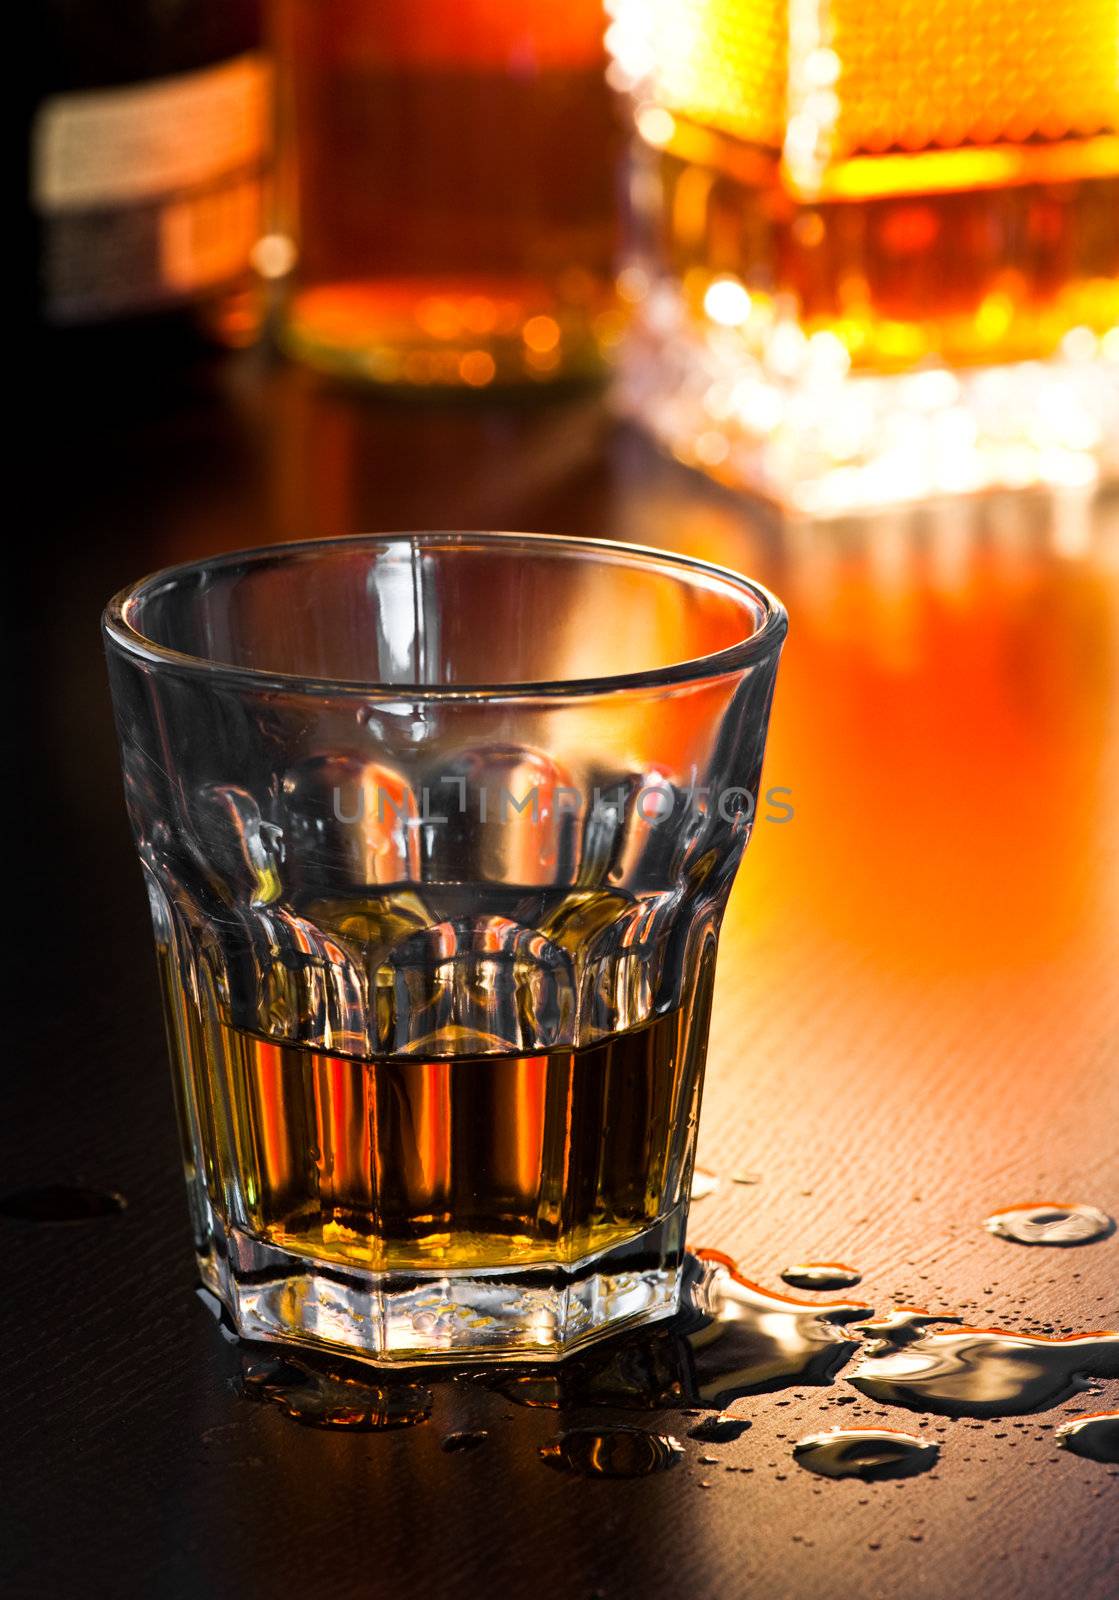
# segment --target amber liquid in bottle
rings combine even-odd
[[[281,191],[281,233],[294,240],[296,253],[281,336],[292,353],[316,366],[373,382],[482,388],[495,381],[528,383],[591,372],[618,331],[612,288],[619,127],[604,75],[603,18],[598,0],[521,0],[515,5],[475,0],[278,0],[276,34],[288,139]]]

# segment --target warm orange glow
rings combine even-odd
[[[522,331],[522,336],[529,349],[538,353],[545,353],[553,350],[560,341],[560,329],[555,320],[549,316],[537,315],[527,320]]]
[[[330,29],[330,40],[338,58],[368,63],[387,62],[402,65],[511,69],[521,67],[560,68],[600,63],[604,25],[600,0],[519,0],[512,6],[505,0],[380,0],[373,4],[344,0],[344,26]]]
[[[260,1177],[269,1190],[282,1190],[290,1177],[288,1151],[288,1109],[285,1103],[285,1076],[282,1069],[282,1052],[280,1047],[261,1043],[258,1054],[260,1066],[259,1112],[253,1128],[257,1148],[256,1153]]]
[[[831,523],[792,522],[779,534],[763,518],[661,483],[657,493],[630,510],[625,533],[753,573],[780,593],[791,615],[770,727],[760,814],[723,928],[708,1067],[707,1103],[743,1107],[741,1135],[707,1127],[699,1147],[766,1176],[739,1244],[773,1273],[812,1243],[828,1254],[849,1249],[847,1236],[824,1228],[811,1239],[781,1223],[782,1210],[851,1219],[901,1206],[897,1226],[919,1242],[948,1227],[981,1228],[984,1209],[1028,1194],[1051,1128],[1068,1140],[1090,1102],[1109,1115],[1114,1088],[1113,1016],[1119,884],[1113,841],[1119,793],[1114,731],[1119,722],[1119,604],[1112,510],[1015,496]],[[882,1162],[899,1172],[898,1137],[943,1154],[881,1193]],[[769,786],[785,788],[793,820],[763,802]],[[983,1202],[959,1207],[983,1173]],[[811,1167],[788,1157],[801,1143],[813,1152]],[[827,1197],[801,1203],[800,1189]]]
[[[472,350],[463,356],[459,362],[458,370],[463,382],[472,387],[483,387],[493,380],[496,369],[493,357],[485,350]]]
[[[756,877],[776,849],[803,892],[810,892],[823,928],[874,953],[875,961],[900,973],[1007,971],[1063,955],[1091,926],[1093,910],[1112,886],[1093,871],[1093,830],[1099,827],[1100,744],[1096,732],[1115,711],[1115,590],[1105,573],[1027,555],[972,548],[949,535],[921,555],[885,524],[860,559],[817,549],[800,570],[803,588],[788,598],[800,626],[784,660],[768,764],[773,778],[800,788],[803,804],[795,852],[778,829],[759,829],[751,866]],[[1074,1019],[1053,1017],[1052,1037]]]
[[[510,1175],[515,1192],[530,1192],[538,1182],[543,1164],[543,1151],[546,1123],[545,1109],[548,1066],[546,1055],[521,1058],[510,1069],[515,1079],[514,1098],[517,1129],[514,1145],[515,1155],[515,1169]]]
[[[318,1124],[315,1148],[320,1152],[331,1152],[328,1162],[320,1153],[320,1192],[324,1199],[351,1208],[363,1201],[368,1205],[372,1204],[371,1120],[363,1083],[356,1081],[348,1063],[340,1059],[330,1059],[325,1074],[312,1080]]]

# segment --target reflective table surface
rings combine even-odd
[[[935,506],[855,523],[787,523],[688,474],[582,394],[506,408],[361,400],[253,355],[195,369],[178,386],[139,384],[100,406],[96,384],[55,389],[37,424],[36,508],[21,579],[14,678],[19,805],[9,824],[15,978],[3,1094],[5,1302],[10,1593],[193,1596],[478,1594],[524,1585],[566,1600],[686,1593],[701,1597],[1099,1597],[1114,1579],[1119,1469],[1060,1446],[1059,1425],[1119,1405],[1115,1344],[1099,1340],[1077,1361],[1043,1341],[1119,1327],[1119,1235],[1069,1248],[1018,1244],[983,1228],[990,1214],[1021,1205],[1119,1207],[1119,510],[1114,501],[1025,497]],[[609,1378],[420,1376],[422,1394],[368,1390],[360,1372],[291,1369],[227,1338],[195,1291],[145,904],[126,826],[98,632],[100,604],[142,571],[225,548],[319,534],[422,526],[543,529],[659,544],[731,565],[774,587],[790,609],[758,823],[723,931],[699,1158],[707,1180],[690,1218],[692,1247],[724,1253],[768,1298],[723,1276],[740,1325],[721,1346],[690,1324],[621,1348]],[[898,1305],[1034,1339],[966,1349],[963,1387],[933,1380],[903,1404],[852,1381],[868,1310],[838,1317],[808,1361],[797,1342],[826,1318],[773,1301],[774,1292],[818,1305],[844,1298],[883,1317]],[[793,1444],[835,1426],[903,1430],[940,1447],[932,1467],[913,1477],[838,1481],[806,1469]],[[862,1280],[835,1293],[786,1286],[780,1272],[805,1261],[847,1263]],[[887,1339],[886,1357],[937,1363],[958,1323]],[[750,1427],[692,1437],[723,1408]]]

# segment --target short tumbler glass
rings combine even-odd
[[[256,549],[166,570],[117,595],[105,613],[107,649],[130,815],[150,896],[200,1272],[245,1337],[295,1340],[385,1361],[556,1356],[625,1323],[672,1313],[678,1296],[719,925],[750,827],[786,614],[766,590],[732,573],[675,555],[598,541],[533,535],[455,532],[375,535]]]

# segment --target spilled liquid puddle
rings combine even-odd
[[[1095,1332],[1056,1337],[965,1327],[944,1331],[920,1331],[916,1338],[880,1339],[866,1348],[845,1379],[865,1395],[882,1402],[924,1412],[977,1417],[1009,1416],[1046,1410],[1087,1385],[1087,1378],[1119,1377],[1119,1333]]]
[[[834,1478],[857,1478],[867,1482],[914,1476],[932,1468],[939,1456],[939,1447],[936,1443],[896,1430],[880,1428],[839,1429],[807,1436],[796,1443],[793,1450],[794,1458],[800,1466],[821,1475]]]
[[[798,1386],[830,1384],[857,1351],[856,1363],[842,1378],[871,1399],[912,1410],[973,1417],[1002,1417],[1045,1410],[1087,1387],[1089,1378],[1119,1377],[1119,1334],[1108,1331],[1053,1337],[960,1326],[962,1318],[903,1305],[877,1317],[870,1308],[851,1301],[807,1302],[768,1291],[744,1278],[721,1252],[701,1251],[687,1262],[682,1311],[674,1321],[592,1348],[545,1372],[508,1368],[475,1376],[518,1404],[555,1409],[577,1406],[665,1409],[699,1406],[721,1410],[737,1397]],[[743,1431],[744,1419],[720,1416],[701,1420],[689,1436],[712,1443],[728,1441]]]
[[[246,1398],[276,1406],[287,1416],[304,1426],[367,1432],[405,1429],[428,1419],[434,1402],[430,1391],[418,1383],[377,1381],[359,1368],[325,1361],[321,1364],[301,1357],[253,1357],[244,1359],[240,1388]]]
[[[864,1350],[895,1348],[911,1343],[920,1338],[927,1326],[943,1323],[962,1324],[963,1317],[941,1313],[929,1313],[919,1308],[900,1306],[883,1315],[854,1325],[853,1331],[864,1338]]]
[[[608,1478],[641,1478],[670,1469],[678,1464],[684,1454],[682,1445],[672,1435],[651,1433],[640,1429],[625,1426],[602,1429],[574,1429],[565,1431],[538,1449],[539,1458],[550,1468],[583,1477]]]
[[[1088,1414],[1070,1421],[1056,1430],[1056,1438],[1060,1447],[1083,1458],[1107,1464],[1119,1465],[1119,1410]]]
[[[800,1384],[829,1384],[856,1347],[843,1325],[866,1318],[873,1310],[864,1303],[852,1301],[810,1302],[766,1290],[742,1276],[730,1258],[712,1249],[695,1252],[702,1271],[693,1291],[700,1324],[687,1336],[694,1396],[701,1402],[721,1408],[735,1397]]]
[[[993,1214],[984,1220],[984,1229],[997,1236],[1020,1244],[1052,1246],[1075,1246],[1097,1241],[1110,1235],[1115,1229],[1115,1221],[1100,1209],[1086,1204],[1069,1204],[1049,1202],[1038,1202],[1033,1204],[1016,1206]]]
[[[851,1288],[861,1282],[861,1272],[842,1263],[807,1262],[790,1265],[780,1273],[781,1279],[790,1286],[807,1290],[830,1291]]]
[[[19,1221],[35,1223],[62,1223],[81,1222],[118,1215],[126,1209],[127,1202],[124,1196],[114,1191],[104,1191],[82,1186],[55,1184],[23,1189],[0,1196],[0,1216]]]
[[[766,1290],[740,1275],[730,1258],[717,1251],[702,1250],[685,1260],[681,1310],[674,1319],[576,1353],[554,1368],[533,1371],[518,1367],[479,1369],[474,1379],[520,1405],[558,1409],[576,1405],[647,1409],[709,1407],[720,1411],[736,1397],[781,1389],[792,1385],[829,1384],[857,1347],[842,1325],[871,1316],[872,1307],[854,1301],[808,1302]]]
[[[1119,1332],[1092,1332],[1054,1338],[960,1325],[960,1318],[904,1305],[880,1315],[856,1300],[808,1301],[762,1288],[742,1275],[728,1256],[702,1249],[684,1259],[681,1308],[676,1317],[591,1346],[556,1365],[534,1368],[520,1363],[394,1373],[390,1380],[360,1362],[313,1355],[245,1355],[240,1388],[245,1397],[272,1405],[303,1426],[377,1432],[414,1426],[431,1416],[433,1384],[450,1380],[486,1388],[519,1405],[559,1410],[575,1407],[710,1412],[690,1427],[689,1438],[711,1445],[732,1443],[750,1427],[750,1420],[725,1411],[735,1398],[834,1382],[854,1354],[858,1359],[842,1376],[857,1392],[886,1405],[953,1416],[1000,1417],[1043,1411],[1088,1385],[1088,1378],[1119,1377]],[[672,1435],[614,1425],[568,1429],[540,1449],[540,1460],[554,1469],[591,1477],[641,1477],[676,1465],[683,1448]],[[795,1445],[797,1464],[826,1476],[906,1477],[928,1469],[936,1461],[937,1445],[896,1430],[857,1428],[811,1435]],[[1058,1432],[1062,1447],[1098,1460],[1115,1461],[1117,1413],[1076,1419]],[[446,1452],[476,1450],[487,1438],[485,1430],[464,1430],[440,1441]]]

